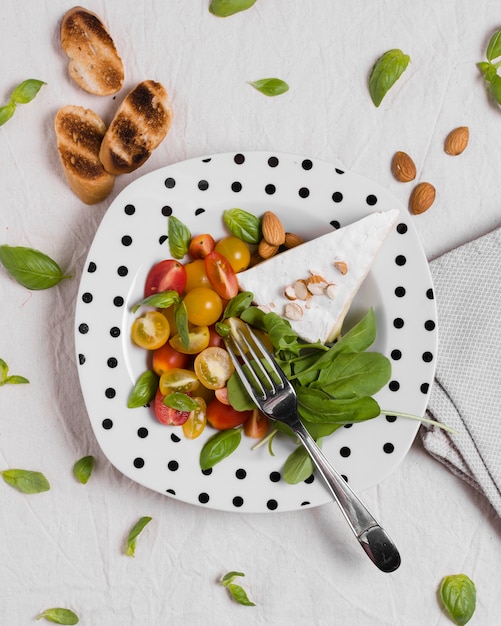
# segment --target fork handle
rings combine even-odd
[[[328,487],[363,549],[376,566],[384,572],[393,572],[399,567],[401,561],[398,549],[384,530],[344,479],[331,464],[298,418],[290,427],[301,441]]]

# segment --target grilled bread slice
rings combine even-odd
[[[145,80],[137,85],[125,98],[119,107],[104,137],[99,154],[101,161],[108,172],[115,175],[132,172],[144,163],[165,137],[171,125],[173,113],[167,92],[161,84],[152,80]]]
[[[106,131],[106,126],[102,119],[93,111],[79,106],[68,105],[62,108],[57,112],[54,123],[59,154],[65,175],[73,192],[86,204],[95,204],[104,200],[113,189],[115,177],[106,171],[99,159],[99,150]]]
[[[113,40],[100,18],[95,14],[81,7],[77,6],[68,11],[64,16],[60,26],[60,40],[62,49],[69,58],[68,69],[71,78],[83,89],[91,94],[103,96],[115,94],[121,89],[124,79],[124,72],[123,63],[117,51]]]

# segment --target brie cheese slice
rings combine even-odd
[[[375,212],[351,224],[276,255],[237,275],[240,289],[254,293],[254,303],[267,312],[272,311],[288,319],[292,327],[304,341],[313,343],[319,340],[324,343],[334,341],[339,334],[345,317],[356,294],[367,275],[382,244],[395,225],[399,214],[397,208],[382,212]]]

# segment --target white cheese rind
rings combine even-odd
[[[329,294],[313,295],[306,300],[296,299],[303,312],[301,319],[289,319],[291,325],[301,338],[309,342],[331,342],[339,335],[344,319],[355,296],[367,275],[382,244],[395,225],[399,214],[397,209],[373,213],[354,223],[283,252],[237,275],[240,289],[254,293],[254,303],[285,317],[286,305],[292,302],[285,294],[286,288],[298,280],[306,280],[313,275],[320,276],[330,285]],[[347,271],[345,275],[335,266],[335,262],[345,262]]]

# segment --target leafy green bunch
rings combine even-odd
[[[491,95],[498,104],[501,104],[501,76],[498,75],[498,69],[501,65],[501,28],[492,35],[486,51],[486,57],[487,61],[478,62],[478,67],[482,73]]]

